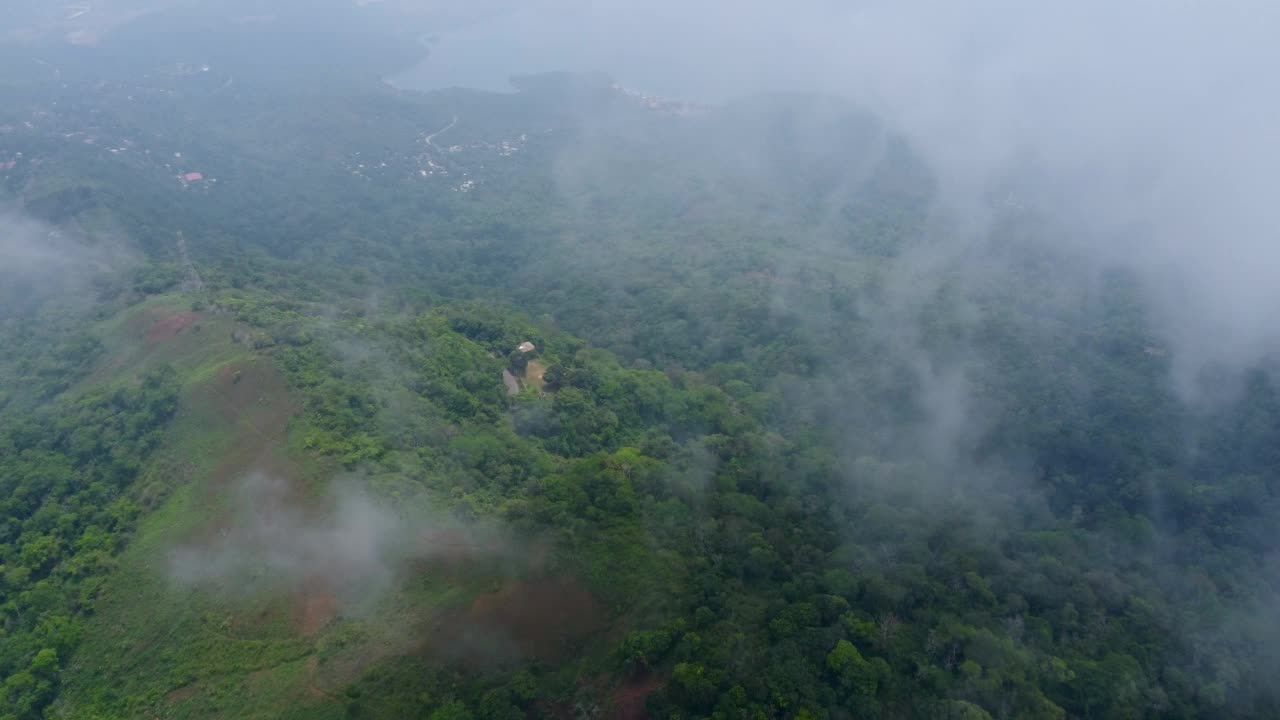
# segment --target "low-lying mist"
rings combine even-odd
[[[511,63],[530,71],[563,69],[555,61],[583,66],[568,68],[652,79],[647,90],[691,100],[724,101],[758,92],[805,91],[844,96],[868,110],[893,134],[905,138],[937,180],[933,209],[939,236],[929,249],[934,263],[986,242],[999,218],[1011,210],[1036,213],[1056,228],[1051,242],[1082,254],[1100,267],[1121,266],[1134,272],[1173,351],[1174,373],[1183,392],[1194,392],[1195,377],[1207,364],[1248,365],[1278,346],[1270,319],[1280,307],[1280,292],[1273,281],[1280,208],[1269,197],[1270,178],[1280,159],[1280,137],[1271,128],[1279,95],[1272,69],[1280,64],[1280,52],[1269,36],[1280,9],[1251,1],[1110,4],[1092,0],[1044,5],[988,0],[961,6],[936,0],[833,3],[817,0],[783,6],[751,0],[727,10],[719,3],[541,1],[490,5],[474,22],[478,28],[517,22],[523,34],[554,46],[567,37],[586,39],[570,58],[539,51],[539,43],[486,47],[482,38],[460,58],[441,50],[440,66],[465,65],[479,55],[489,64]],[[738,162],[754,163],[779,149],[766,133],[736,143]],[[838,132],[812,121],[799,127],[806,146],[840,139]],[[837,154],[856,174],[867,158]]]
[[[92,299],[93,283],[107,274],[130,267],[136,255],[115,237],[88,237],[74,230],[53,226],[16,211],[0,209],[0,298],[5,305],[0,314],[10,314],[17,310],[38,306],[42,301],[54,299],[70,305]]]
[[[387,498],[373,494],[353,480],[337,480],[316,499],[309,498],[306,491],[290,481],[255,471],[236,483],[226,516],[199,538],[171,550],[168,571],[177,584],[247,598],[263,592],[294,591],[311,587],[340,599],[345,609],[358,609],[384,595],[414,563],[433,561],[463,562],[498,561],[519,557],[513,540],[498,527],[479,522],[463,523],[415,504],[392,504]]]

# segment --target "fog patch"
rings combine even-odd
[[[1172,350],[1174,375],[1183,391],[1192,391],[1196,374],[1209,364],[1247,365],[1280,346],[1271,318],[1280,310],[1280,286],[1273,282],[1280,208],[1270,197],[1275,167],[1280,166],[1280,136],[1273,128],[1280,102],[1274,68],[1280,65],[1280,48],[1270,35],[1280,21],[1280,6],[1237,0],[1221,3],[1143,1],[1118,5],[1097,0],[1049,5],[987,0],[960,5],[939,0],[833,2],[814,0],[786,5],[748,0],[729,9],[718,3],[543,0],[531,3],[492,2],[472,25],[503,37],[504,28],[519,27],[521,43],[472,42],[468,53],[493,66],[607,72],[623,83],[692,100],[719,101],[759,92],[803,90],[839,94],[864,106],[905,137],[931,168],[939,184],[934,213],[948,228],[945,244],[962,247],[986,242],[993,224],[1012,209],[1035,210],[1062,229],[1053,242],[1070,244],[1100,265],[1122,265],[1137,274]],[[737,151],[748,162],[769,152],[769,142],[747,140]],[[425,63],[465,62],[445,55]]]
[[[1000,188],[999,202],[1038,209],[1066,229],[1065,238],[1100,263],[1127,266],[1141,278],[1157,316],[1175,348],[1175,370],[1182,385],[1206,363],[1248,364],[1277,348],[1277,333],[1269,319],[1280,307],[1280,292],[1268,271],[1280,259],[1275,228],[1280,226],[1280,206],[1266,198],[1271,177],[1280,159],[1280,138],[1266,121],[1278,108],[1273,74],[1280,52],[1264,31],[1280,18],[1280,9],[1255,3],[1134,3],[1121,6],[1092,2],[1046,7],[992,0],[962,7],[940,2],[864,2],[848,9],[842,57],[849,88],[907,135],[939,175],[941,205],[976,233],[986,230],[993,192]]]
[[[215,590],[246,598],[261,593],[317,588],[338,598],[344,609],[363,606],[382,597],[416,561],[459,561],[515,557],[515,547],[500,529],[477,523],[463,523],[415,503],[395,503],[372,494],[352,480],[338,480],[315,502],[310,502],[292,482],[255,471],[233,488],[229,518],[204,539],[175,548],[169,555],[169,577],[180,586]]]
[[[0,209],[0,296],[12,310],[14,305],[31,305],[41,300],[88,292],[95,278],[125,268],[132,262],[133,254],[113,237],[89,237],[74,230],[56,227],[11,210]]]

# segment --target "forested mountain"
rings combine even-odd
[[[1031,170],[981,197],[979,225],[942,207],[943,179],[907,134],[862,106],[820,93],[763,93],[712,106],[643,97],[595,74],[549,73],[517,78],[512,92],[399,90],[381,80],[422,53],[408,6],[287,2],[264,14],[251,3],[118,3],[88,22],[26,6],[0,53],[0,718],[887,718],[1211,718],[1280,716],[1276,530],[1280,515],[1280,397],[1273,358],[1197,367],[1190,390],[1178,365],[1180,349],[1138,272],[1092,253],[1068,221],[1035,201],[1042,189]]]

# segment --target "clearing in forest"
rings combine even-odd
[[[646,709],[646,701],[651,694],[662,688],[664,684],[660,677],[650,674],[644,674],[620,685],[615,689],[610,699],[610,712],[608,717],[618,720],[645,720],[649,715]]]
[[[547,368],[543,363],[537,360],[530,360],[527,365],[522,379],[526,385],[534,388],[537,392],[542,393],[545,391],[545,382],[544,378]]]

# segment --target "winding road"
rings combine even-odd
[[[425,140],[426,144],[438,150],[442,150],[434,142],[434,138],[445,133],[454,127],[458,121],[458,117],[455,113],[450,123],[443,128],[426,136]]]

